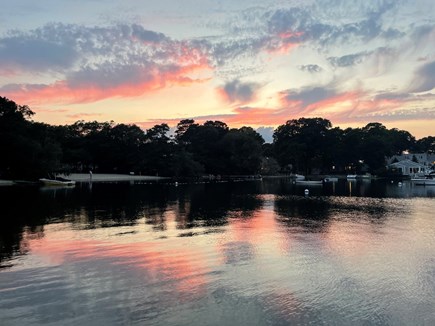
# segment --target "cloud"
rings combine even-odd
[[[305,71],[311,73],[317,73],[323,71],[322,67],[318,66],[320,65],[313,64],[310,64],[306,65],[302,65],[298,67],[301,71]]]
[[[233,110],[232,114],[219,116],[239,124],[265,125],[265,120],[273,126],[294,117],[320,115],[346,121],[377,115],[405,116],[405,108],[430,108],[429,98],[415,95],[435,88],[433,46],[435,39],[435,27],[429,10],[425,13],[421,2],[413,9],[421,13],[409,12],[409,5],[401,1],[385,0],[369,1],[319,0],[303,2],[291,1],[246,8],[245,4],[237,4],[237,12],[219,12],[202,19],[214,18],[212,27],[206,25],[207,35],[195,30],[192,34],[195,38],[174,39],[165,34],[134,23],[115,23],[99,26],[53,23],[28,31],[10,31],[0,37],[0,72],[3,84],[0,88],[1,94],[22,103],[31,105],[35,103],[55,104],[86,103],[111,98],[140,96],[166,87],[189,85],[214,78],[220,95]],[[261,80],[271,78],[267,92],[275,92],[276,97],[260,98],[262,85],[254,82],[261,72]],[[363,89],[371,82],[371,88],[378,86],[393,89],[394,93]],[[184,28],[200,25],[194,14]],[[291,85],[292,89],[281,91],[271,87],[286,87],[277,85]],[[412,72],[412,64],[421,65],[410,78],[408,70]],[[265,107],[252,107],[254,100],[261,100]],[[274,76],[274,71],[281,68],[290,74],[279,73]],[[401,84],[411,84],[406,90]],[[324,72],[332,67],[331,75]],[[295,72],[295,68],[308,73]],[[33,81],[26,84],[23,80]]]
[[[229,103],[246,103],[251,101],[256,98],[256,93],[261,86],[256,83],[242,82],[236,78],[235,80],[228,82],[224,85],[218,89],[218,91],[224,100]]]
[[[337,67],[347,67],[355,65],[362,63],[364,59],[369,53],[368,53],[364,51],[359,53],[341,56],[342,57],[329,57],[328,60],[332,66]]]
[[[321,116],[335,123],[356,123],[405,121],[409,119],[416,120],[435,120],[435,108],[421,106],[424,100],[411,94],[401,93],[392,94],[384,93],[373,95],[365,91],[359,91],[341,92],[330,87],[315,87],[313,88],[305,88],[300,90],[284,91],[278,94],[282,101],[282,106],[275,108],[271,108],[244,106],[234,108],[231,114],[195,116],[171,119],[154,120],[136,123],[145,128],[164,122],[170,125],[175,125],[184,118],[190,118],[200,123],[210,120],[219,120],[225,122],[231,127],[238,127],[246,125],[257,127],[259,132],[267,139],[267,134],[273,133],[273,127],[264,127],[282,125],[288,120],[303,117],[316,117]],[[406,108],[408,103],[414,108]]]
[[[35,72],[35,71],[60,69],[63,70],[73,66],[77,60],[78,56],[76,49],[69,44],[63,44],[55,41],[36,38],[31,38],[24,36],[20,37],[19,35],[0,39],[0,69],[8,69],[11,71],[15,70]]]
[[[268,30],[272,33],[282,34],[290,32],[299,33],[299,41],[310,41],[325,45],[329,44],[346,43],[350,40],[357,39],[366,42],[381,35],[392,37],[396,37],[400,34],[397,30],[393,35],[391,28],[383,28],[382,23],[382,19],[385,14],[393,10],[397,5],[397,1],[379,1],[375,3],[364,1],[358,1],[350,3],[345,1],[330,0],[326,1],[319,1],[311,6],[304,6],[288,8],[283,8],[269,11],[266,15],[268,18]],[[348,18],[352,17],[352,23]]]
[[[188,75],[195,71],[210,69],[209,60],[203,49],[188,41],[171,40],[162,34],[146,30],[138,25],[118,25],[110,27],[94,27],[90,28],[77,25],[52,24],[26,33],[13,32],[11,37],[0,39],[0,70],[5,69],[2,65],[29,72],[48,73],[54,71],[60,78],[47,84],[9,84],[2,86],[0,90],[4,95],[27,104],[46,102],[63,103],[79,103],[90,102],[112,97],[127,97],[138,96],[157,89],[172,85],[185,85],[201,81],[197,78],[193,78]]]
[[[0,38],[0,66],[7,65],[18,66],[22,69],[43,72],[54,69],[58,71],[71,71],[86,67],[91,67],[104,64],[109,65],[114,62],[129,65],[152,61],[156,63],[175,63],[187,55],[195,56],[202,55],[202,60],[207,60],[201,50],[197,48],[187,41],[172,40],[161,33],[147,30],[136,24],[121,24],[105,27],[91,27],[69,24],[48,24],[28,32],[10,31],[7,36]]]
[[[403,101],[413,99],[416,97],[412,95],[414,94],[407,93],[403,93],[385,92],[381,92],[374,96],[374,100],[378,101],[387,100],[394,100]]]
[[[132,36],[135,37],[144,42],[148,42],[159,43],[169,39],[162,33],[160,33],[152,31],[146,30],[141,26],[137,24],[132,24],[131,26],[123,25],[123,29],[127,29],[127,33],[131,33]]]
[[[20,103],[32,104],[63,103],[88,103],[114,97],[132,97],[137,96],[173,85],[179,85],[183,86],[204,81],[200,79],[192,79],[186,75],[198,69],[202,70],[205,66],[199,65],[185,66],[182,67],[176,66],[163,67],[151,66],[146,67],[136,66],[119,67],[119,69],[94,70],[82,71],[71,75],[68,80],[57,81],[51,84],[23,84],[7,85],[0,88],[0,92]]]
[[[409,91],[416,93],[430,91],[435,88],[435,61],[427,63],[420,67],[416,72],[413,80],[410,87]]]
[[[315,87],[306,87],[301,89],[297,89],[287,90],[280,93],[281,97],[281,102],[285,107],[294,109],[294,113],[298,113],[307,112],[307,109],[311,108],[313,105],[321,103],[326,100],[336,97],[338,94],[336,90],[332,88],[326,87],[317,86]]]
[[[378,41],[392,40],[403,37],[407,34],[396,28],[387,20],[388,14],[394,12],[398,5],[396,1],[384,0],[375,2],[357,1],[350,4],[345,1],[334,0],[286,6],[278,6],[267,9],[261,7],[249,8],[223,22],[221,28],[227,33],[220,37],[202,39],[203,47],[207,49],[211,61],[215,67],[230,65],[240,66],[238,60],[254,59],[251,64],[262,65],[257,60],[262,57],[258,54],[266,52],[272,55],[279,53],[284,54],[300,46],[309,47],[323,54],[336,50],[337,46],[358,45],[375,49],[379,46]],[[367,50],[359,53],[342,56],[330,56],[329,60],[335,67],[346,67],[361,63],[371,52]],[[318,72],[320,67],[316,65],[300,66],[305,71],[312,72]]]

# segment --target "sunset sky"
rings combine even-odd
[[[0,94],[22,105],[29,105],[36,114],[34,120],[54,124],[67,124],[82,119],[137,124],[146,129],[162,121],[174,126],[181,119],[192,118],[199,122],[207,120],[222,120],[231,127],[252,126],[268,139],[276,126],[288,120],[303,117],[322,117],[341,127],[361,127],[370,122],[380,122],[388,127],[408,130],[418,138],[435,134],[435,2],[431,0],[365,0],[357,1],[321,0],[317,1],[243,0],[126,0],[122,1],[104,0],[21,0],[3,2],[0,14]]]

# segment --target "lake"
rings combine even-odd
[[[26,187],[0,187],[0,194],[0,317],[0,325],[320,325],[435,325],[435,186],[414,186],[406,182],[400,186],[395,182],[361,180],[350,182],[345,180],[317,187],[301,187],[286,179],[264,179],[256,181],[185,184],[162,183],[148,184],[108,183],[80,184],[70,189]]]

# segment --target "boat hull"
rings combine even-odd
[[[57,180],[51,179],[39,179],[39,181],[43,183],[46,186],[75,186],[75,181],[70,180],[66,181]]]
[[[435,179],[411,179],[411,182],[415,185],[435,185]]]
[[[313,186],[319,186],[323,185],[323,181],[319,180],[321,181],[301,180],[296,180],[296,185]]]
[[[338,182],[338,178],[336,177],[325,177],[324,182]]]

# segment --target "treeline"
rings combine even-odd
[[[320,118],[303,118],[290,120],[275,130],[272,144],[265,143],[261,135],[250,127],[230,128],[221,121],[208,121],[201,125],[190,119],[179,121],[174,136],[169,136],[169,125],[159,124],[145,131],[133,124],[116,124],[112,122],[92,122],[78,121],[71,125],[55,126],[32,121],[33,111],[27,106],[21,105],[0,96],[0,179],[34,179],[58,172],[87,172],[91,170],[97,173],[129,173],[181,177],[198,176],[206,174],[221,175],[241,175],[291,173],[342,173],[363,171],[378,173],[385,169],[385,157],[407,150],[419,152],[435,152],[435,137],[426,137],[417,141],[409,132],[396,129],[388,129],[380,123],[371,123],[362,128],[333,129],[330,121]]]

